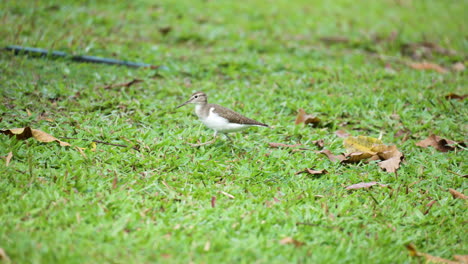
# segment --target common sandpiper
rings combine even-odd
[[[177,107],[177,109],[187,104],[195,104],[195,112],[203,124],[215,131],[213,140],[204,143],[196,144],[189,144],[193,146],[199,146],[214,143],[218,132],[225,134],[243,130],[253,126],[265,127],[269,127],[268,125],[246,117],[232,110],[216,104],[209,104],[205,93],[201,92],[195,92],[187,101]]]

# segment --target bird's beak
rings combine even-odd
[[[191,99],[178,106],[175,108],[177,109],[191,102]]]

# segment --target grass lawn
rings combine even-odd
[[[411,257],[405,246],[411,243],[421,252],[448,259],[456,255],[468,255],[467,200],[453,198],[448,188],[467,194],[467,173],[466,150],[462,147],[446,153],[414,145],[432,134],[455,141],[468,141],[467,100],[446,100],[448,93],[468,94],[467,65],[468,31],[466,21],[467,1],[382,0],[290,1],[149,1],[0,1],[0,46],[19,45],[154,64],[160,68],[133,68],[73,62],[65,59],[35,58],[0,51],[0,130],[29,126],[44,131],[73,145],[69,147],[0,135],[0,156],[13,155],[7,167],[6,158],[0,160],[0,246],[12,263],[419,263],[423,258]],[[198,90],[208,93],[210,102],[220,104],[267,124],[273,128],[255,128],[232,135],[232,142],[222,136],[215,144],[195,148],[186,143],[209,141],[213,133],[198,121],[191,106],[174,109]],[[325,148],[336,154],[344,152],[343,139],[334,134],[339,129],[355,136],[382,137],[383,143],[396,145],[405,157],[396,174],[383,171],[375,162],[348,164],[330,161],[312,141],[323,140]],[[293,124],[299,108],[322,119],[317,126]],[[346,191],[348,185],[373,181],[390,186]],[[295,173],[306,168],[326,169],[329,173],[319,176]],[[269,147],[270,142],[301,145],[304,150]],[[90,140],[139,146],[140,150],[90,142]],[[414,69],[436,66],[444,68],[433,70]],[[142,80],[132,85],[123,85],[135,79]]]

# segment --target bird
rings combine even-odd
[[[262,127],[269,127],[268,125],[246,117],[228,108],[215,104],[209,104],[207,95],[203,92],[198,91],[192,94],[189,100],[176,107],[176,109],[188,104],[195,104],[195,112],[203,124],[209,128],[214,130],[213,140],[204,143],[196,144],[189,144],[195,147],[215,143],[218,133],[224,133],[227,137],[227,133],[241,131],[253,126]]]

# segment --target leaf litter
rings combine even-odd
[[[455,149],[460,147],[464,147],[467,145],[463,142],[457,142],[452,140],[444,139],[440,137],[433,134],[427,138],[423,140],[416,143],[416,147],[417,146],[425,148],[431,146],[437,150],[442,152],[446,152],[455,150]]]
[[[31,138],[33,138],[38,141],[41,142],[45,143],[56,142],[60,144],[60,146],[72,146],[68,142],[62,141],[51,135],[42,131],[37,129],[33,129],[29,127],[24,127],[26,128],[16,128],[12,129],[0,130],[0,133],[10,136],[14,136],[19,140],[25,140]]]

